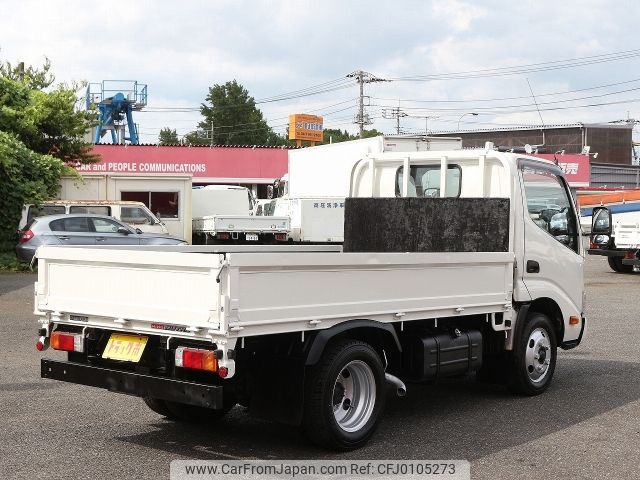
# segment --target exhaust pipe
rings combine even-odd
[[[404,383],[397,377],[388,373],[385,373],[385,380],[396,387],[396,392],[399,397],[404,397],[406,394],[406,387]]]

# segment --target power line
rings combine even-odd
[[[510,100],[518,100],[528,98],[530,98],[530,94],[525,96],[521,96],[481,99],[453,100],[437,100],[415,99],[406,99],[388,98],[372,96],[369,98],[377,100],[395,101],[399,100],[403,102],[424,103],[459,103],[482,102],[494,102]],[[608,84],[561,92],[545,93],[536,95],[537,97],[541,97],[565,95],[587,91],[594,90],[627,84],[639,82],[640,78]]]
[[[536,63],[526,65],[514,66],[509,66],[486,69],[438,74],[424,75],[418,75],[390,78],[391,81],[418,81],[449,80],[490,77],[514,75],[555,70],[596,64],[639,57],[640,55],[640,49],[623,51],[591,56],[569,59]]]
[[[503,105],[483,106],[468,106],[456,108],[451,108],[435,107],[430,108],[405,106],[404,108],[410,110],[428,110],[442,112],[459,112],[464,110],[487,111],[492,111],[502,109],[508,109],[535,106],[535,103],[526,103],[524,104]],[[538,105],[550,105],[575,102],[579,101],[592,99],[632,92],[640,90],[640,87],[627,89],[595,95],[572,98],[573,99],[554,100],[546,102],[539,102]]]

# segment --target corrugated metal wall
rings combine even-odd
[[[591,154],[598,152],[597,162],[603,163],[632,165],[632,125],[586,124],[581,126],[550,126],[544,129],[544,143],[541,129],[529,129],[497,130],[450,132],[433,134],[435,136],[460,136],[463,141],[463,148],[476,148],[483,147],[486,141],[492,141],[496,146],[515,147],[522,147],[526,144],[533,145],[545,144],[541,149],[541,153],[552,153],[563,150],[569,154],[580,154],[584,145],[589,145]]]
[[[610,165],[598,163],[591,163],[591,179],[590,183],[592,187],[636,188],[640,187],[640,167],[628,165]]]

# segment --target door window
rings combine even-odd
[[[571,198],[561,178],[551,170],[530,165],[523,165],[521,169],[529,216],[537,226],[548,233],[561,243],[578,252],[578,239],[576,221]]]
[[[77,214],[81,213],[88,214],[102,215],[111,216],[111,210],[109,206],[103,206],[95,205],[91,206],[83,205],[75,205],[69,207],[69,213],[73,214]]]
[[[92,230],[87,217],[71,217],[73,218],[68,218],[56,220],[50,223],[50,229],[53,231],[78,232],[91,232]]]
[[[131,224],[146,224],[151,225],[154,223],[151,217],[143,208],[137,207],[122,206],[121,211],[120,220],[126,223]]]
[[[119,228],[124,228],[124,226],[114,221],[106,219],[100,218],[92,218],[93,225],[97,233],[117,233]]]
[[[61,205],[43,205],[39,207],[31,205],[28,210],[28,214],[27,223],[31,221],[32,219],[43,216],[52,215],[65,214],[65,206]]]
[[[179,192],[133,192],[122,191],[120,195],[122,201],[138,201],[143,203],[152,212],[159,218],[179,219]]]

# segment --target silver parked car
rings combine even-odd
[[[132,228],[120,222],[109,216],[80,214],[66,214],[64,215],[53,215],[36,218],[20,232],[19,243],[16,248],[17,258],[23,262],[31,262],[38,247],[44,245],[171,245],[188,244],[183,240],[162,234],[144,233],[140,230]]]

